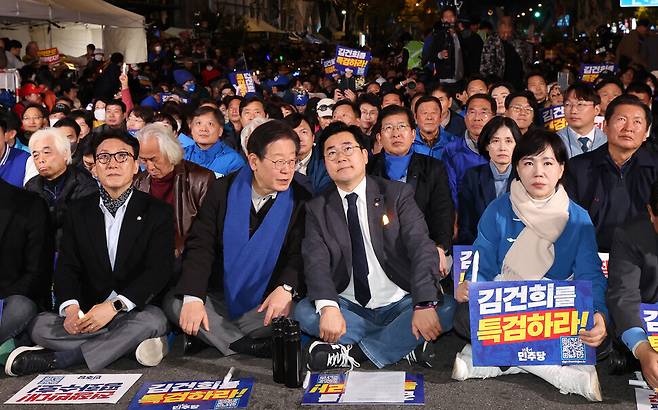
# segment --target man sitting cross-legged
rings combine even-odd
[[[32,340],[39,346],[16,349],[9,357],[5,370],[8,375],[17,376],[86,364],[90,371],[97,372],[129,352],[134,352],[138,361],[145,366],[155,366],[162,360],[167,348],[164,336],[168,329],[167,319],[162,311],[151,303],[162,292],[173,272],[174,254],[173,212],[171,206],[132,188],[132,179],[138,168],[139,142],[122,130],[107,130],[94,141],[96,171],[100,184],[99,193],[70,204],[64,224],[61,248],[54,280],[55,295],[59,313],[42,313],[32,322],[30,333]]]

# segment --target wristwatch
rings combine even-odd
[[[112,305],[115,312],[127,311],[127,307],[121,299],[117,298],[113,300],[112,301]]]
[[[283,284],[280,286],[282,286],[284,290],[290,293],[293,298],[296,296],[296,293],[293,287],[287,284]]]

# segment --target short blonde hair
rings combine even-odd
[[[172,129],[161,123],[152,123],[147,125],[138,132],[136,136],[141,145],[147,138],[153,138],[157,139],[160,151],[167,160],[174,166],[179,164],[183,160],[184,153],[179,141],[174,134]]]
[[[34,145],[38,142],[48,137],[52,137],[53,139],[55,149],[61,154],[65,156],[67,165],[72,163],[70,142],[61,129],[50,127],[48,128],[40,129],[32,134],[29,139],[29,147],[30,151],[34,151]]]

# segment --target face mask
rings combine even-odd
[[[182,126],[182,122],[180,120],[176,120],[177,124],[177,130],[180,131]]]
[[[96,54],[95,56],[94,54],[94,59],[97,61],[102,61],[103,57],[101,54]]]
[[[158,53],[162,50],[161,46],[155,46],[154,49],[156,53]]]
[[[212,71],[213,67],[214,66],[208,65],[206,67],[207,72],[208,71]]]
[[[77,142],[69,144],[71,145],[71,154],[74,154],[77,148],[78,144]]]
[[[196,84],[194,83],[190,83],[192,84],[189,84],[184,87],[187,92],[193,93],[196,89]]]
[[[98,109],[94,111],[94,118],[98,121],[105,121],[105,109]]]
[[[49,121],[50,127],[54,127],[55,123],[59,122],[57,118],[49,118]]]
[[[175,48],[174,53],[175,55],[179,55],[180,54],[180,50],[176,49]]]

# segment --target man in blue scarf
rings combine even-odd
[[[451,248],[455,214],[447,173],[441,160],[413,151],[412,145],[415,138],[415,124],[412,114],[408,109],[394,105],[385,108],[380,115],[381,133],[377,137],[383,148],[382,152],[374,156],[367,166],[368,174],[385,178],[394,181],[404,182],[413,188],[415,202],[423,213],[429,230],[429,236],[435,244],[440,258],[439,272],[443,278],[450,272],[451,258],[447,257]]]
[[[305,189],[293,181],[299,142],[297,134],[287,125],[280,121],[270,121],[256,128],[249,139],[247,146],[249,165],[217,181],[211,186],[189,235],[183,260],[183,273],[174,291],[166,297],[163,305],[170,319],[179,325],[186,335],[197,336],[204,342],[215,347],[225,355],[243,353],[263,357],[271,356],[270,325],[272,318],[287,316],[292,312],[293,298],[300,290],[299,286],[303,283],[303,265],[301,253],[301,244],[304,233],[304,202],[310,196]]]

